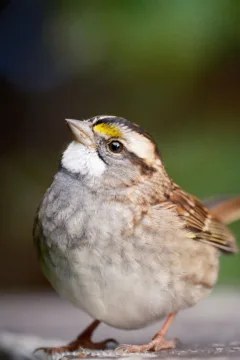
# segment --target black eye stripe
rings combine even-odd
[[[140,170],[143,175],[148,175],[152,174],[157,171],[154,167],[149,166],[143,159],[137,156],[137,155],[130,151],[128,151],[128,155],[129,159],[134,166],[138,166]]]

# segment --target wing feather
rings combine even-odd
[[[208,243],[217,247],[224,252],[231,253],[237,252],[237,247],[235,238],[232,233],[223,222],[222,222],[203,205],[202,202],[195,197],[183,191],[179,186],[174,183],[172,183],[171,189],[167,196],[167,200],[165,204],[168,208],[175,209],[181,218],[182,216],[186,228],[190,231],[192,239]]]

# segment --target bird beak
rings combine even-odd
[[[91,128],[91,124],[86,122],[72,119],[65,119],[65,120],[73,135],[75,141],[76,141],[88,147],[94,146],[94,139],[93,132]]]

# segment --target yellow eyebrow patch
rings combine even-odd
[[[118,127],[113,124],[109,123],[101,123],[94,126],[94,130],[98,132],[102,133],[108,136],[115,137],[122,137],[123,135],[121,131]]]

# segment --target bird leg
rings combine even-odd
[[[106,349],[109,342],[113,342],[117,344],[116,340],[112,339],[107,339],[101,342],[93,342],[91,338],[93,333],[100,323],[100,321],[99,320],[95,320],[73,341],[69,343],[69,344],[65,346],[55,347],[45,347],[37,348],[34,352],[41,350],[48,354],[48,355],[52,355],[57,353],[72,352],[76,351],[82,348],[95,349]]]
[[[127,353],[131,353],[151,351],[157,352],[161,350],[172,349],[176,348],[176,341],[174,340],[166,340],[165,338],[168,331],[176,316],[176,313],[171,313],[167,318],[163,325],[161,329],[153,338],[148,344],[142,345],[122,345],[117,348],[116,351],[120,350],[121,351]]]

